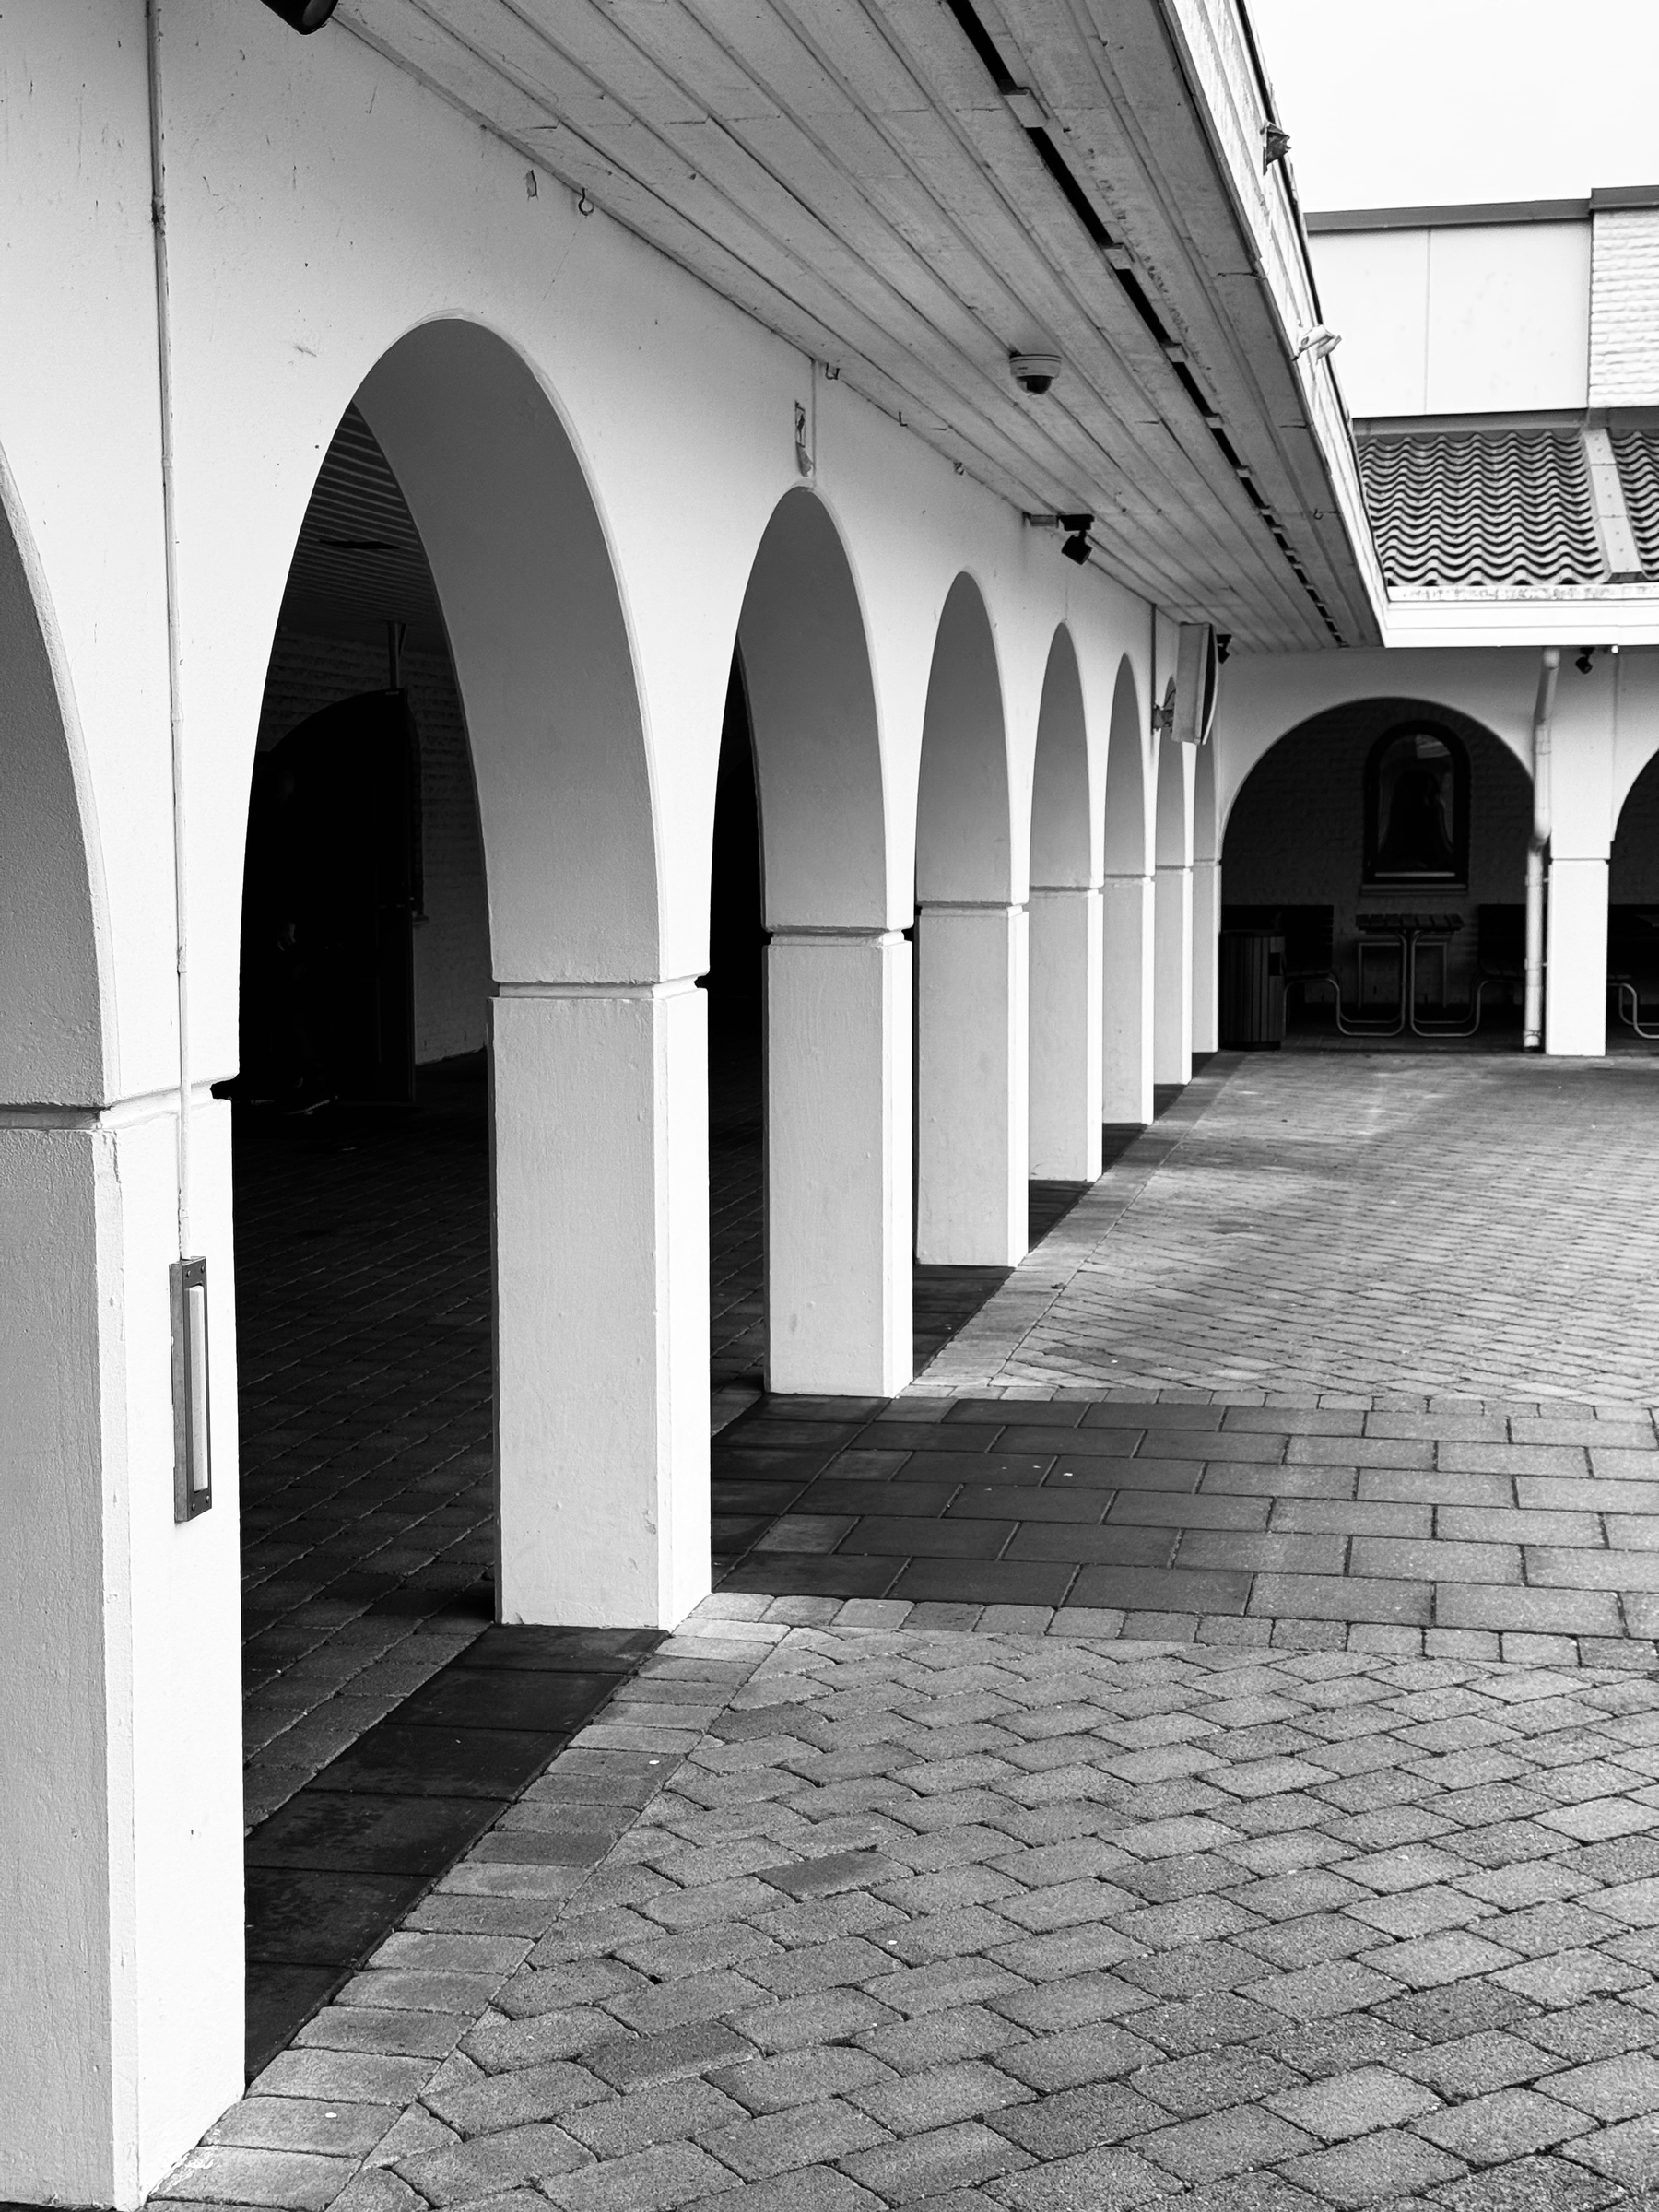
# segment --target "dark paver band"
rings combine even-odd
[[[1651,1656],[1659,1626],[1653,1487],[1659,1483],[1659,1429],[1651,1411],[1479,1401],[1438,1414],[1422,1401],[1299,1407],[1049,1399],[1038,1409],[1018,1401],[912,1396],[890,1402],[771,1399],[723,1433],[714,1451],[715,1538],[725,1591],[1088,1609],[1116,1614],[1119,1631],[1266,1644],[1281,1640],[1496,1658],[1517,1638],[1517,1655],[1577,1656],[1580,1641],[1633,1641]]]

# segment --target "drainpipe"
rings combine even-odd
[[[1527,854],[1524,1037],[1524,1049],[1542,1049],[1545,954],[1544,949],[1546,854],[1551,833],[1551,747],[1553,711],[1560,655],[1559,647],[1548,647],[1543,651],[1533,724],[1534,772],[1534,817]]]

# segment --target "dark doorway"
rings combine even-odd
[[[408,1102],[414,1096],[415,1043],[413,930],[420,910],[422,874],[418,742],[406,693],[400,688],[361,694],[324,707],[258,759],[251,796],[242,924],[241,1088],[250,1100],[312,1108],[332,1098]]]

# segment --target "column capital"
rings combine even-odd
[[[501,1001],[598,999],[642,1002],[675,997],[696,988],[697,976],[691,974],[653,981],[496,982],[491,995]]]
[[[818,925],[777,925],[767,928],[766,935],[771,946],[806,947],[817,946],[826,947],[865,946],[884,947],[904,942],[902,928]]]
[[[973,916],[987,914],[1008,915],[1026,911],[1027,900],[969,900],[951,899],[917,900],[917,913]]]

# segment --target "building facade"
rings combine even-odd
[[[912,1263],[1007,1267],[1024,1253],[1027,1178],[1096,1175],[1102,1123],[1140,1122],[1216,1041],[1221,842],[1230,806],[1268,748],[1320,713],[1386,692],[1465,715],[1530,768],[1540,649],[1594,639],[1590,676],[1559,678],[1550,842],[1548,1047],[1596,1051],[1612,817],[1652,750],[1648,584],[1402,586],[1376,468],[1396,418],[1445,411],[1439,382],[1394,392],[1356,440],[1317,331],[1344,231],[1311,265],[1254,41],[1234,0],[1143,0],[1105,11],[973,1],[745,12],[347,0],[313,39],[252,0],[23,0],[0,21],[6,239],[0,390],[0,1345],[7,1405],[0,1549],[0,1773],[9,1937],[0,1948],[0,2195],[25,2202],[134,2206],[241,2089],[242,1985],[232,1085],[266,1082],[249,1005],[293,1006],[293,890],[271,892],[286,806],[320,758],[287,746],[343,698],[405,698],[420,730],[418,848],[383,897],[354,888],[348,792],[308,861],[333,900],[405,916],[409,1061],[488,1053],[500,1618],[669,1626],[709,1588],[709,971],[723,732],[744,731],[757,799],[764,1017],[767,1380],[775,1391],[886,1397],[910,1381]],[[1550,410],[1645,405],[1641,349],[1609,338],[1602,400],[1550,358]],[[1230,641],[1213,744],[1200,735],[1184,648],[1206,629]],[[1639,252],[1592,306],[1637,297]]]

